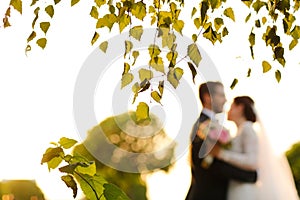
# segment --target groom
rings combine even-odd
[[[201,123],[209,119],[214,120],[216,113],[220,113],[223,111],[223,107],[226,101],[223,84],[219,82],[208,82],[203,84],[199,88],[199,94],[200,100],[203,106],[203,109],[198,119],[194,125],[191,136],[192,141],[191,148],[191,162],[192,182],[186,198],[186,200],[226,200],[227,196],[227,191],[229,180],[232,179],[244,182],[248,182],[252,183],[256,182],[257,176],[256,171],[246,171],[235,167],[218,159],[214,158],[213,163],[207,168],[203,168],[201,164],[203,160],[203,156],[201,156],[202,148],[206,149],[205,148],[205,142],[201,139],[200,139],[196,133],[198,128]]]

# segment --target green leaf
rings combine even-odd
[[[144,69],[140,69],[139,72],[139,77],[141,81],[144,81],[145,79],[149,80],[152,79],[153,75],[153,72],[150,70]]]
[[[125,51],[124,58],[129,52],[130,54],[131,49],[132,51],[133,45],[131,41],[126,40],[125,43]]]
[[[124,29],[125,28],[129,25],[129,24],[131,20],[130,16],[126,14],[124,14],[120,17],[119,22],[119,26],[120,34]]]
[[[146,120],[149,120],[149,109],[148,105],[144,102],[140,102],[137,107],[136,112],[136,118],[137,122],[142,122]]]
[[[173,24],[173,28],[178,32],[181,34],[182,34],[182,30],[184,26],[184,21],[180,20],[175,20]]]
[[[91,41],[91,45],[92,45],[98,40],[100,35],[98,34],[100,33],[95,32]]]
[[[275,70],[275,77],[278,83],[281,81],[281,73],[278,69],[276,72]]]
[[[224,11],[224,15],[233,20],[234,21],[235,21],[235,17],[233,9],[230,7],[228,9],[227,7]]]
[[[62,147],[66,149],[68,149],[74,146],[77,142],[76,140],[64,137],[60,138],[60,139],[58,143],[62,146],[60,147]]]
[[[130,65],[128,63],[124,62],[124,69],[122,75],[123,75],[129,72],[130,68]]]
[[[272,67],[271,66],[267,61],[263,61],[262,64],[263,69],[263,73],[265,73],[269,71]]]
[[[122,75],[121,84],[121,90],[123,88],[132,82],[134,77],[133,74],[129,73],[125,73],[127,74]]]
[[[74,176],[69,175],[65,175],[61,177],[62,181],[67,185],[67,187],[71,188],[73,192],[73,198],[76,198],[77,194],[77,189],[78,191],[77,185],[73,177]]]
[[[92,8],[90,12],[90,16],[93,18],[98,19],[99,17],[99,15],[98,10],[96,6],[92,6]]]
[[[41,38],[36,41],[36,42],[40,48],[41,47],[43,50],[45,48],[47,41],[47,39],[45,38]]]
[[[151,96],[156,102],[161,104],[160,99],[161,101],[161,96],[157,91],[153,91],[152,93],[151,91]]]
[[[48,15],[52,18],[54,15],[54,7],[51,5],[50,5],[46,7],[45,10]]]
[[[74,176],[79,183],[82,190],[84,194],[86,199],[93,200],[99,200],[101,195],[102,195],[104,189],[103,186],[103,185],[108,182],[101,176],[97,174],[93,176],[86,175],[84,174],[80,174],[80,176],[76,174]],[[93,188],[90,187],[92,186]]]
[[[138,51],[134,51],[133,50],[132,55],[134,58],[134,60],[132,65],[134,65],[139,55],[139,52]]]
[[[159,81],[159,83],[158,87],[161,97],[163,95],[164,87],[164,81]]]
[[[50,26],[50,23],[48,22],[41,22],[40,25],[40,27],[45,34],[46,34]]]
[[[105,4],[106,4],[106,0],[94,0],[97,6],[100,7]]]
[[[60,165],[63,160],[62,157],[55,157],[53,158],[49,161],[47,163],[48,169],[50,172],[50,169],[55,169]]]
[[[187,53],[189,57],[193,62],[196,66],[199,66],[199,64],[202,59],[202,57],[199,50],[197,45],[193,43],[194,44],[190,44],[188,47],[188,51]]]
[[[190,62],[188,62],[188,65],[190,70],[192,74],[193,83],[195,83],[195,77],[197,74],[197,72],[194,65]]]
[[[294,41],[293,39],[289,45],[289,50],[291,50],[298,44],[298,40],[294,39]]]
[[[90,176],[94,176],[96,173],[96,165],[94,161],[85,166],[81,165],[78,165],[77,169],[76,167],[76,171],[82,174],[85,174]]]
[[[109,42],[105,41],[103,42],[99,45],[99,47],[104,53],[106,53],[108,47],[108,43]]]
[[[21,15],[22,13],[22,0],[11,0],[10,3],[10,5],[14,7],[15,11],[16,9]]]
[[[141,1],[140,2],[134,3],[132,6],[132,7],[131,11],[132,15],[141,20],[143,20],[146,15],[147,11],[146,13],[146,4]]]
[[[157,56],[153,58],[149,61],[149,65],[155,69],[156,70],[160,72],[165,73],[163,59],[161,57]]]
[[[232,83],[230,87],[231,89],[235,89],[234,88],[237,84],[238,83],[238,79],[235,78]]]
[[[48,148],[44,154],[43,155],[41,162],[41,164],[51,161],[52,159],[56,157],[61,157],[59,156],[63,155],[63,149],[60,147],[57,147],[53,148]]]
[[[73,6],[79,2],[81,0],[71,0],[71,6]]]
[[[103,193],[105,198],[107,199],[105,200],[130,200],[130,198],[118,187],[110,183],[106,183],[103,185],[104,189],[104,193]]]
[[[129,32],[130,36],[131,36],[137,40],[140,41],[141,37],[143,33],[143,27],[141,26],[134,26],[136,27],[131,28]]]
[[[28,38],[27,39],[27,43],[28,43],[36,37],[36,33],[37,32],[33,31],[32,32]]]

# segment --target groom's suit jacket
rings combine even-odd
[[[202,145],[205,145],[202,140],[196,135],[199,124],[210,118],[202,112],[200,116],[194,125],[191,136],[192,140],[191,149],[191,160],[192,182],[187,195],[186,200],[226,200],[227,194],[228,184],[230,179],[238,180],[244,182],[248,182],[252,183],[256,182],[257,176],[256,171],[247,171],[240,169],[222,161],[215,158],[213,162],[208,169],[201,168],[201,163],[204,158],[199,158],[199,152]]]

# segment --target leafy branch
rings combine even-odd
[[[41,164],[47,164],[49,170],[58,168],[59,171],[65,175],[61,175],[61,180],[65,183],[67,187],[71,188],[73,192],[73,198],[76,198],[78,190],[77,182],[78,182],[83,192],[89,200],[99,200],[103,195],[106,200],[112,200],[116,197],[122,200],[129,200],[126,194],[117,187],[107,182],[101,175],[97,174],[96,169],[96,165],[94,161],[86,161],[86,158],[81,156],[76,155],[66,154],[65,150],[72,148],[78,141],[64,137],[63,137],[56,143],[52,142],[53,147],[49,147],[45,152],[42,157]],[[59,167],[63,161],[68,164],[61,167]]]

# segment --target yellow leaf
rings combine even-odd
[[[153,72],[150,70],[144,69],[140,69],[139,72],[139,77],[141,81],[144,81],[145,79],[149,80],[152,79],[153,75]]]
[[[194,15],[197,11],[198,10],[194,7],[193,7],[191,15],[192,18]]]
[[[40,25],[40,27],[45,34],[46,34],[50,26],[50,23],[48,22],[41,22]]]
[[[100,50],[101,49],[105,54],[108,47],[108,43],[109,42],[106,41],[102,42],[99,46]]]
[[[139,84],[138,83],[137,81],[132,87],[132,90],[134,94],[134,98],[132,103],[134,103],[138,95],[139,91],[141,88]]]
[[[157,91],[153,91],[152,93],[151,91],[151,97],[157,102],[161,104],[160,99],[161,101],[161,96]]]
[[[153,25],[156,21],[156,17],[155,16],[151,16],[151,25]]]
[[[158,57],[154,57],[149,61],[149,65],[155,69],[156,70],[160,72],[165,73],[164,70],[164,65],[163,61],[161,57],[157,56]]]
[[[182,30],[184,26],[184,22],[181,20],[175,20],[175,22],[173,24],[173,28],[178,32],[181,34],[182,34]]]
[[[161,97],[163,95],[164,87],[164,81],[159,81],[159,83],[158,87]]]
[[[184,72],[183,69],[182,69],[178,67],[177,66],[174,70],[174,74],[175,78],[179,81],[181,79]]]
[[[199,66],[199,64],[202,59],[202,57],[199,50],[197,45],[195,44],[190,44],[188,47],[188,55],[193,62],[196,66]]]
[[[170,50],[171,49],[176,39],[176,35],[173,33],[169,33],[171,34],[167,34],[165,37],[165,34],[162,38],[162,47],[163,47],[167,46]]]
[[[269,71],[272,67],[271,66],[267,61],[263,61],[262,64],[263,69],[263,73],[265,73]]]
[[[126,40],[125,43],[125,51],[124,58],[129,52],[130,54],[131,49],[132,51],[133,45],[131,41]]]
[[[82,174],[86,174],[92,176],[94,176],[96,173],[96,165],[94,161],[86,167],[80,166],[79,164],[76,168],[76,171]]]
[[[79,2],[81,0],[71,0],[71,6],[73,6]]]
[[[215,18],[214,21],[214,26],[217,32],[219,30],[224,23],[222,18]]]
[[[167,79],[172,86],[176,89],[179,83],[179,82],[176,78],[174,74],[174,68],[169,68],[169,71],[167,75]]]
[[[52,18],[54,14],[54,9],[52,5],[50,5],[46,7],[45,10],[48,15]]]
[[[141,1],[140,2],[134,3],[132,6],[131,12],[133,15],[134,16],[139,19],[142,20],[143,20],[146,15],[146,4]]]
[[[281,78],[281,73],[278,69],[275,73],[275,77],[278,83],[280,82]]]
[[[289,45],[289,50],[291,50],[298,44],[298,40],[294,39],[294,41],[293,39]]]
[[[100,7],[105,4],[106,4],[106,0],[94,0],[97,6]]]
[[[158,56],[159,55],[161,51],[159,47],[160,46],[154,45],[153,44],[148,47],[149,54],[151,58],[154,57]]]
[[[122,75],[121,84],[121,90],[123,88],[132,82],[134,77],[133,74],[129,73],[125,73],[127,74]]]
[[[132,28],[131,28],[129,32],[130,33],[130,37],[131,36],[137,40],[140,41],[141,37],[143,33],[143,27],[141,26],[136,26]]]
[[[227,7],[224,11],[224,15],[228,17],[234,21],[235,21],[235,17],[233,9],[230,7],[228,9]]]
[[[124,14],[120,17],[119,22],[119,29],[121,33],[124,29],[125,28],[128,26],[131,20],[130,16],[126,14]]]
[[[11,0],[10,3],[10,5],[14,7],[15,11],[16,9],[21,15],[22,13],[22,0]]]
[[[36,41],[36,42],[40,48],[41,47],[43,49],[44,49],[47,43],[47,39],[45,38],[41,38]]]
[[[195,18],[194,20],[194,24],[197,29],[199,29],[201,25],[201,23],[200,18]]]
[[[108,27],[110,31],[112,27],[117,20],[117,16],[114,14],[105,14],[103,18],[99,18],[96,25],[96,28]]]
[[[130,68],[130,65],[128,63],[124,62],[124,69],[122,75],[123,75],[129,72]]]
[[[95,32],[93,37],[91,41],[92,46],[98,39],[100,35],[96,32]]]
[[[98,10],[96,6],[92,6],[92,8],[90,12],[90,16],[96,19],[100,18],[99,17],[99,15]]]
[[[134,61],[132,65],[134,65],[139,55],[139,52],[137,51],[133,51],[132,54],[133,58],[134,56]]]
[[[238,79],[234,79],[230,87],[231,89],[235,89],[234,88],[237,84],[238,83]]]
[[[138,106],[137,105],[136,114],[136,118],[137,122],[142,122],[149,119],[149,109],[148,105],[144,102],[140,102]]]
[[[30,35],[27,39],[27,43],[28,43],[33,39],[36,37],[36,33],[37,32],[33,31],[32,32]]]

